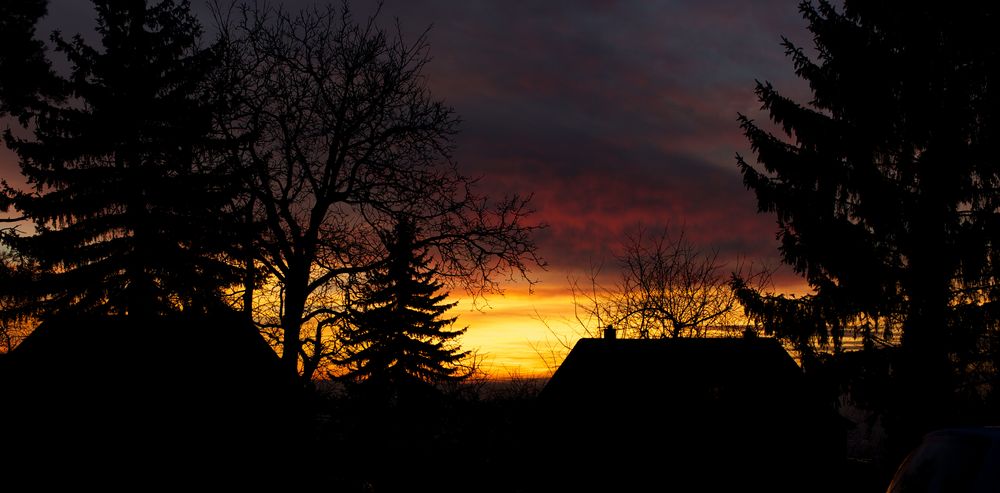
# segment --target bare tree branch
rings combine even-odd
[[[651,235],[641,226],[634,232],[626,235],[616,259],[620,269],[618,279],[610,286],[600,284],[600,267],[592,267],[586,285],[575,279],[570,280],[577,323],[593,336],[606,326],[613,326],[626,338],[704,337],[710,327],[724,327],[739,323],[739,301],[730,283],[733,274],[761,283],[769,282],[770,271],[762,266],[749,265],[739,258],[732,264],[721,261],[718,250],[699,250],[686,237],[683,229],[673,235],[667,227],[657,235]]]
[[[409,217],[423,234],[416,243],[432,257],[436,274],[477,297],[500,291],[503,278],[529,279],[530,267],[543,265],[531,234],[542,225],[530,224],[530,195],[490,200],[474,192],[475,181],[462,175],[451,156],[458,120],[452,109],[433,97],[424,86],[423,70],[429,60],[427,30],[412,40],[404,40],[398,25],[394,31],[381,28],[376,15],[357,21],[345,2],[342,8],[314,7],[293,14],[263,2],[215,9],[220,35],[227,45],[229,87],[236,87],[232,115],[219,124],[233,138],[247,143],[237,160],[248,170],[247,192],[253,195],[257,218],[264,228],[256,250],[264,273],[282,288],[269,294],[279,297],[277,304],[260,304],[267,310],[256,315],[263,327],[280,319],[283,363],[307,380],[327,356],[352,288],[387,259],[382,239],[400,217]]]

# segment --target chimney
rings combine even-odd
[[[609,325],[603,330],[603,339],[608,340],[612,340],[616,339],[616,330],[613,326]]]

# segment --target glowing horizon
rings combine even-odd
[[[508,285],[504,294],[486,297],[487,306],[476,308],[471,299],[452,295],[459,304],[449,312],[448,316],[458,316],[455,327],[469,327],[459,341],[464,350],[476,352],[482,358],[481,367],[490,378],[527,377],[548,378],[579,338],[590,336],[586,328],[574,318],[574,302],[568,279],[564,277],[559,285],[561,272],[547,272],[529,292],[529,285],[525,282]],[[775,292],[800,296],[809,292],[808,286],[801,279],[782,277],[774,287]]]

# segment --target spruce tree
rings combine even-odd
[[[844,2],[842,9],[823,1],[799,6],[813,35],[817,58],[787,40],[783,43],[798,75],[809,84],[813,99],[805,104],[793,101],[765,82],[757,84],[756,93],[765,110],[782,133],[774,134],[744,115],[739,118],[758,160],[756,166],[737,156],[746,186],[756,193],[759,210],[777,216],[782,258],[807,280],[816,294],[803,300],[761,297],[741,290],[747,307],[777,331],[799,328],[798,340],[844,330],[845,321],[860,320],[901,331],[900,357],[894,370],[898,393],[894,414],[910,422],[895,428],[915,437],[927,427],[947,423],[958,385],[953,377],[971,366],[968,356],[984,347],[996,321],[998,219],[1000,171],[994,152],[998,134],[998,45],[989,35],[998,10],[990,3],[956,9],[954,5],[905,2]]]
[[[37,38],[35,26],[47,12],[47,0],[19,0],[0,2],[0,114],[11,114],[18,117],[23,116],[26,107],[30,107],[40,94],[54,94],[57,90],[57,80],[45,55],[45,44]]]
[[[388,254],[386,265],[372,274],[362,296],[350,311],[351,327],[345,338],[348,351],[347,364],[351,368],[346,378],[396,398],[402,392],[464,377],[457,364],[469,353],[460,351],[455,341],[467,329],[449,330],[456,318],[442,318],[443,314],[457,303],[445,303],[448,294],[441,291],[443,284],[435,278],[435,273],[426,254],[416,244],[416,230],[411,222],[400,220],[393,234],[385,237]]]
[[[38,91],[31,104],[22,104],[29,137],[18,137],[8,129],[4,141],[17,154],[30,190],[20,190],[4,184],[5,209],[14,208],[33,222],[35,235],[6,235],[5,242],[18,253],[37,260],[42,272],[30,287],[19,286],[20,307],[38,314],[81,313],[146,317],[186,310],[205,310],[219,301],[219,289],[237,280],[238,273],[227,259],[235,230],[224,211],[235,193],[226,175],[210,156],[219,143],[213,137],[213,116],[218,109],[207,89],[209,75],[218,62],[215,49],[198,47],[201,30],[186,1],[164,0],[150,7],[143,1],[94,0],[100,46],[89,46],[80,35],[68,40],[55,33],[52,40],[71,65],[71,74],[60,82],[61,94]]]

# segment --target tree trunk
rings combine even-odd
[[[301,378],[306,382],[311,381],[322,360],[323,346],[322,338],[323,332],[323,324],[317,323],[312,344],[313,345],[312,356],[309,358],[303,358],[303,368]]]
[[[251,193],[250,201],[245,212],[244,220],[246,228],[244,240],[244,265],[245,269],[243,282],[244,286],[244,292],[242,298],[242,307],[244,315],[250,320],[253,320],[253,304],[254,290],[256,281],[254,248],[255,246],[255,234],[253,233],[254,215],[254,207],[256,200]]]
[[[298,359],[301,347],[301,326],[307,298],[309,263],[296,259],[289,263],[289,273],[286,279],[285,292],[281,322],[283,332],[282,353],[282,363],[288,373],[300,379],[298,368]]]
[[[896,409],[889,411],[897,424],[891,452],[900,456],[913,447],[923,434],[935,428],[947,426],[954,402],[948,336],[950,325],[949,306],[951,298],[950,288],[953,274],[957,266],[946,240],[948,211],[939,207],[923,207],[920,221],[915,226],[909,261],[910,277],[903,281],[908,304],[895,380],[897,385]]]
[[[254,288],[256,282],[254,268],[254,261],[252,256],[248,255],[244,262],[245,267],[243,280],[244,290],[242,297],[242,311],[248,320],[253,320],[253,310]]]
[[[299,337],[301,328],[299,320],[302,318],[295,313],[301,314],[301,310],[298,311],[292,310],[286,305],[286,312],[281,321],[283,333],[282,352],[282,364],[288,373],[298,377],[298,355],[300,350],[301,344]],[[290,296],[286,298],[286,303],[293,302]]]

